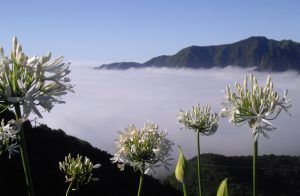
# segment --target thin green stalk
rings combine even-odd
[[[201,182],[200,169],[200,132],[198,129],[197,134],[197,160],[198,164],[197,162],[198,168],[198,192],[199,196],[202,196]]]
[[[139,187],[137,196],[141,196],[142,187],[143,183],[143,180],[145,168],[144,163],[142,166],[142,170],[140,176]]]
[[[24,172],[28,196],[33,196],[35,195],[34,192],[33,184],[30,167],[29,162],[26,145],[25,136],[23,126],[23,124],[22,123],[20,130],[20,151],[22,162]],[[19,119],[21,116],[20,105],[18,104],[16,104],[14,105],[16,114],[16,119]]]
[[[184,196],[187,196],[187,189],[185,183],[182,183]]]
[[[253,146],[253,173],[252,171],[253,179],[253,196],[257,196],[257,166],[256,168],[257,164],[257,160],[258,148],[258,142],[256,141],[254,141]]]
[[[74,181],[70,181],[72,182],[70,183],[66,192],[65,196],[68,196]]]

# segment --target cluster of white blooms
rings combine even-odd
[[[189,129],[192,129],[202,134],[203,135],[211,135],[215,133],[218,127],[218,122],[219,118],[217,113],[211,113],[211,107],[208,105],[202,107],[198,104],[199,105],[193,106],[191,111],[185,112],[181,110],[179,110],[178,117],[178,119],[177,119],[179,123],[183,124],[183,126]]]
[[[128,164],[136,169],[140,170],[142,174],[143,173],[147,173],[150,169],[154,172],[153,168],[161,166],[161,164],[167,168],[170,166],[169,160],[172,160],[170,152],[171,152],[173,144],[174,143],[166,138],[166,132],[164,131],[159,132],[158,127],[155,123],[151,123],[147,122],[144,126],[140,131],[135,125],[128,125],[123,133],[121,132],[119,137],[116,141],[117,151],[111,159],[113,163],[119,162],[118,166],[123,171],[125,164]]]
[[[70,80],[67,76],[70,72],[69,68],[70,62],[66,63],[63,62],[63,57],[51,59],[51,52],[46,56],[36,56],[29,58],[23,52],[21,44],[19,44],[16,37],[13,38],[13,48],[10,58],[5,56],[2,46],[0,49],[0,110],[2,111],[17,104],[23,107],[23,112],[22,119],[26,120],[31,112],[34,112],[38,117],[43,117],[36,106],[40,106],[47,111],[51,110],[54,103],[64,103],[61,98],[61,96],[72,90],[72,86],[69,84]]]
[[[18,150],[19,146],[18,143],[18,139],[17,134],[18,134],[20,130],[21,124],[15,121],[16,120],[11,120],[6,124],[5,125],[4,120],[1,121],[0,132],[0,154],[1,154],[6,151],[9,153],[9,157],[10,159],[12,154],[20,152]]]
[[[271,131],[275,129],[269,121],[275,119],[283,109],[287,112],[291,105],[291,99],[287,99],[287,90],[284,91],[284,95],[282,99],[280,99],[278,93],[273,90],[273,84],[270,76],[268,76],[265,87],[259,87],[256,77],[252,74],[250,74],[249,77],[247,75],[244,81],[242,87],[237,81],[235,84],[236,89],[236,93],[232,93],[228,85],[226,88],[225,102],[223,104],[223,108],[221,111],[221,117],[229,117],[229,121],[239,125],[247,122],[253,131],[254,137],[254,141],[257,141],[259,133],[268,138],[268,136],[264,131]]]
[[[89,158],[85,157],[82,161],[82,156],[78,154],[76,158],[76,159],[72,157],[70,153],[67,157],[66,155],[64,162],[59,162],[59,169],[63,172],[65,173],[66,182],[72,182],[76,184],[76,188],[72,190],[77,190],[81,185],[89,183],[90,179],[95,181],[99,179],[95,178],[92,178],[92,170],[100,167],[101,165],[99,164],[93,165]]]

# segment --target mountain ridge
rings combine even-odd
[[[260,71],[280,71],[295,70],[300,71],[300,44],[291,40],[283,40],[279,41],[267,38],[263,36],[253,36],[246,39],[229,44],[205,46],[195,46],[195,45],[184,48],[172,55],[163,55],[155,57],[143,63],[129,62],[122,62],[107,64],[103,64],[95,69],[122,69],[155,67],[159,68],[163,67],[172,68],[190,68],[197,69],[202,68],[207,69],[215,67],[223,68],[229,65],[244,68],[253,67]]]

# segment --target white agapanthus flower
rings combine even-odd
[[[138,170],[142,173],[147,173],[151,170],[155,172],[153,169],[162,165],[168,169],[170,165],[169,161],[172,160],[170,152],[171,152],[173,144],[174,143],[166,138],[167,133],[164,131],[159,132],[158,127],[155,123],[151,123],[147,122],[142,129],[138,129],[135,125],[131,124],[126,127],[124,132],[120,132],[119,138],[116,141],[117,151],[111,159],[112,163],[119,163],[118,165],[121,170],[123,170],[126,163]]]
[[[81,155],[77,154],[76,158],[73,158],[69,153],[67,157],[66,155],[65,158],[63,162],[59,162],[59,168],[65,175],[66,181],[67,183],[71,183],[75,185],[75,189],[74,187],[73,190],[77,190],[80,186],[84,184],[89,184],[90,180],[94,181],[98,181],[98,178],[92,178],[92,171],[95,169],[99,168],[102,164],[97,164],[93,165],[93,164],[88,157],[84,157],[84,160]]]
[[[199,105],[193,106],[191,111],[185,112],[181,110],[179,110],[177,119],[179,123],[181,123],[185,128],[192,129],[197,132],[199,131],[200,134],[208,136],[211,135],[215,133],[218,127],[218,122],[219,118],[217,113],[211,113],[211,108],[208,104],[202,107],[198,104]]]
[[[63,62],[63,57],[60,57],[52,59],[50,53],[46,56],[36,56],[29,58],[23,52],[21,44],[19,44],[16,37],[13,38],[13,50],[10,58],[6,57],[2,47],[0,47],[0,109],[4,110],[18,103],[23,109],[23,114],[22,119],[26,120],[31,112],[35,113],[38,117],[42,117],[38,107],[39,106],[49,112],[55,103],[65,103],[60,97],[69,91],[73,92],[72,87],[69,83],[71,81],[67,76],[70,72],[69,68],[70,62],[67,63]]]
[[[22,124],[15,121],[16,120],[11,120],[6,124],[5,125],[4,120],[1,121],[0,132],[0,154],[1,154],[6,151],[8,152],[9,156],[10,159],[12,155],[19,152],[19,147],[17,134],[19,133],[21,125]]]
[[[257,140],[260,134],[268,138],[269,138],[265,131],[272,131],[276,129],[271,123],[270,120],[277,118],[282,109],[287,112],[291,105],[291,99],[287,98],[288,91],[284,90],[283,98],[280,99],[278,93],[274,91],[270,76],[268,76],[265,87],[259,87],[256,77],[252,74],[250,74],[249,77],[247,75],[244,81],[242,87],[237,81],[235,84],[236,92],[231,92],[230,86],[226,86],[225,102],[223,103],[223,107],[221,111],[221,117],[229,117],[229,121],[235,124],[240,125],[246,123],[251,127],[254,135],[254,141],[258,141]]]

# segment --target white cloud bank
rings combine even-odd
[[[234,68],[198,70],[151,69],[116,71],[118,70],[95,70],[90,67],[74,65],[70,76],[75,87],[75,94],[70,93],[64,99],[68,103],[60,105],[56,105],[50,114],[44,113],[44,118],[38,121],[44,123],[53,128],[62,128],[66,133],[88,141],[93,145],[114,154],[114,140],[118,135],[117,131],[122,131],[128,124],[133,123],[140,127],[147,121],[153,121],[159,124],[161,129],[167,129],[170,138],[177,144],[182,146],[185,154],[189,158],[196,156],[196,134],[191,130],[180,130],[180,126],[177,122],[177,109],[189,110],[194,104],[210,104],[214,112],[219,112],[223,98],[226,84],[233,85],[235,81],[243,81],[244,77],[250,70]],[[275,88],[282,96],[284,88],[289,88],[289,96],[292,100],[291,116],[283,112],[273,123],[278,130],[269,134],[271,140],[261,137],[259,139],[259,154],[281,154],[300,155],[300,76],[294,72],[285,72],[283,73],[271,73]],[[216,153],[228,155],[252,155],[252,136],[251,131],[246,125],[242,127],[235,127],[225,119],[220,119],[219,129],[214,135],[201,137],[201,153]],[[258,79],[259,85],[264,85],[268,73],[254,72]],[[175,144],[174,149],[174,162],[177,161],[178,150]]]

